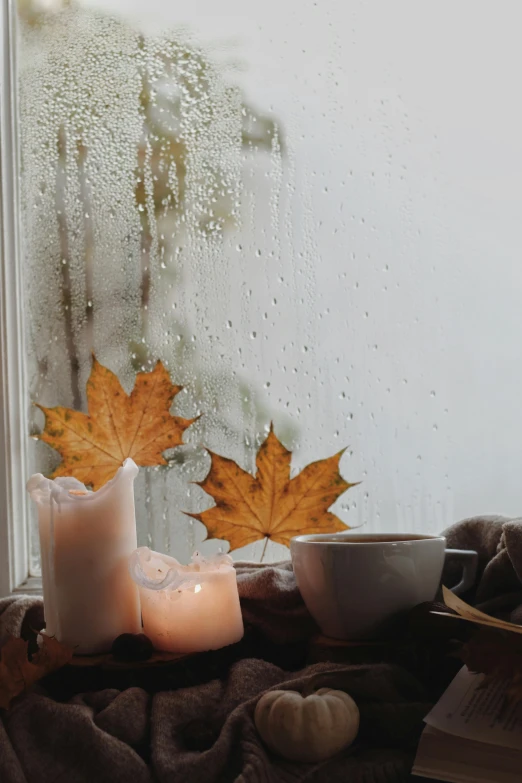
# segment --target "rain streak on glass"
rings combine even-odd
[[[198,445],[202,440],[248,466],[253,466],[256,430],[265,425],[269,412],[260,410],[256,395],[236,358],[241,336],[236,334],[225,346],[219,325],[226,314],[227,329],[241,320],[241,306],[236,311],[229,301],[228,280],[233,272],[224,236],[241,230],[242,169],[260,155],[268,159],[267,168],[282,169],[276,121],[253,110],[221,67],[216,64],[192,40],[181,34],[147,37],[121,19],[83,7],[57,3],[45,13],[33,3],[20,5],[20,79],[23,225],[27,299],[31,303],[28,332],[31,401],[86,409],[85,390],[93,349],[99,359],[117,373],[129,392],[136,371],[151,369],[157,357],[163,360],[176,382],[186,387],[176,403],[180,415],[206,414],[186,439]],[[136,489],[140,540],[161,549],[175,548],[181,559],[189,558],[196,543],[194,522],[180,512],[204,509],[209,499],[189,482],[203,478],[209,463],[204,451],[186,446],[174,452],[168,469],[142,470]],[[33,469],[47,471],[57,463],[47,449],[37,442],[33,446]],[[40,412],[31,411],[33,433],[42,425]],[[34,559],[37,563],[37,543],[33,532]]]

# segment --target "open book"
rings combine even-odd
[[[454,783],[520,783],[522,779],[522,703],[514,703],[507,701],[504,684],[497,682],[484,686],[484,675],[470,673],[464,666],[439,701],[425,719],[426,727],[421,738],[413,770],[414,774],[427,778]]]

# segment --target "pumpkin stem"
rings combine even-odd
[[[302,691],[302,696],[306,697],[313,694],[322,687],[333,687],[342,690],[342,680],[346,678],[341,676],[349,672],[345,670],[338,670],[320,672],[312,676],[304,685]]]

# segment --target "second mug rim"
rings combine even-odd
[[[405,544],[411,544],[420,543],[428,541],[445,541],[444,535],[435,535],[411,533],[384,533],[360,534],[345,532],[330,534],[324,533],[299,535],[292,538],[290,543],[307,544],[340,545],[351,544],[355,546],[371,546],[402,543]]]

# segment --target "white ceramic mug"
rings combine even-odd
[[[393,617],[425,601],[432,601],[436,596],[446,558],[459,561],[463,567],[462,580],[453,590],[458,594],[473,586],[478,565],[478,556],[476,552],[460,550],[446,550],[446,539],[441,536],[398,534],[357,535],[350,533],[297,536],[291,540],[290,549],[297,584],[308,609],[325,635],[340,639],[369,639],[381,633]]]

